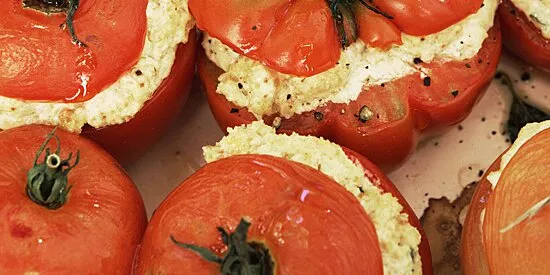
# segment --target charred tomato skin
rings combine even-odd
[[[498,15],[503,31],[503,41],[506,48],[511,52],[529,63],[546,71],[550,71],[550,39],[545,38],[540,31],[527,17],[522,11],[515,7],[513,3],[509,0],[503,0],[498,10]]]
[[[147,219],[143,201],[136,187],[126,173],[113,158],[96,144],[81,136],[57,129],[55,133],[60,138],[61,152],[60,156],[63,160],[72,152],[80,151],[80,163],[68,173],[68,183],[71,187],[66,203],[54,210],[38,205],[27,196],[26,189],[27,171],[32,167],[35,154],[53,128],[47,126],[29,125],[0,132],[1,157],[4,163],[0,169],[0,195],[3,201],[0,207],[0,218],[2,222],[0,229],[0,270],[5,274],[24,274],[28,272],[36,272],[42,274],[130,274],[136,251],[146,227]],[[52,139],[48,144],[55,152],[56,144]]]
[[[432,71],[430,85],[426,86],[420,74],[416,73],[384,84],[369,87],[360,94],[358,99],[347,104],[339,104],[329,103],[313,111],[294,116],[289,119],[283,119],[278,133],[296,132],[303,135],[321,136],[362,154],[386,172],[396,169],[413,153],[419,141],[426,137],[446,131],[466,118],[491,83],[499,61],[502,48],[499,21],[495,23],[478,54],[469,60],[440,63],[436,61],[424,65]],[[217,93],[218,76],[224,72],[207,58],[204,51],[200,51],[198,58],[198,71],[213,115],[222,130],[239,125],[251,123],[257,119],[245,108],[241,108],[228,101],[223,95]],[[368,106],[377,115],[365,123],[359,119],[358,115],[364,106]],[[264,117],[267,124],[272,122],[274,116]],[[323,113],[323,120],[316,119],[315,113]]]

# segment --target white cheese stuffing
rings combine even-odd
[[[511,0],[515,7],[522,11],[533,24],[540,29],[542,34],[545,38],[550,39],[550,0]]]
[[[307,165],[324,173],[340,184],[356,196],[374,223],[380,244],[385,274],[422,274],[421,267],[421,261],[418,249],[420,241],[420,234],[414,227],[409,224],[407,214],[401,213],[403,206],[389,193],[384,193],[365,177],[365,172],[361,164],[352,162],[346,155],[340,146],[323,139],[311,136],[290,135],[276,134],[275,129],[258,121],[251,124],[228,129],[229,134],[214,146],[203,146],[205,161],[210,162],[235,155],[248,154],[262,154],[280,157]],[[358,188],[362,188],[362,194]]]
[[[283,117],[288,118],[295,114],[311,111],[329,102],[347,103],[358,98],[363,86],[382,84],[421,70],[429,76],[430,72],[413,63],[414,58],[420,58],[423,62],[440,61],[465,60],[474,57],[482,46],[488,31],[493,25],[498,0],[485,0],[484,5],[478,12],[437,33],[422,37],[418,37],[402,34],[403,45],[395,45],[388,50],[367,47],[360,39],[343,51],[337,65],[329,70],[310,77],[303,78],[276,72],[257,61],[238,54],[218,40],[206,34],[202,44],[209,59],[225,71],[219,78],[217,92],[224,95],[229,101],[241,107],[247,107],[259,120],[263,116],[277,113]]]
[[[508,150],[501,158],[501,161],[499,170],[491,172],[487,177],[487,179],[492,185],[494,190],[498,182],[502,173],[506,167],[513,157],[523,145],[533,137],[539,133],[549,128],[550,128],[550,121],[546,121],[539,123],[532,123],[528,124],[521,129],[518,135],[518,137],[513,144]]]
[[[129,71],[121,76],[119,80],[88,101],[76,103],[60,103],[27,101],[4,97],[0,97],[0,130],[30,124],[36,124],[57,125],[70,131],[79,133],[84,125],[88,124],[96,128],[123,123],[131,119],[153,95],[155,91],[169,74],[175,59],[176,50],[179,44],[188,42],[188,33],[194,27],[194,22],[188,10],[188,0],[149,0],[146,10],[147,22],[146,36],[143,50],[137,64]],[[141,75],[135,75],[137,70],[142,71]]]

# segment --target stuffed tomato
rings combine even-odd
[[[196,19],[198,28],[204,31],[203,54],[199,53],[199,74],[206,90],[211,110],[222,129],[260,119],[275,126],[281,133],[297,132],[325,137],[364,155],[386,171],[401,163],[413,152],[421,134],[439,132],[465,118],[490,83],[500,57],[501,45],[499,24],[493,21],[499,0],[453,1],[413,1],[401,0],[379,1],[293,1],[281,0],[263,1],[257,4],[243,5],[238,1],[218,1],[190,0],[190,11]]]
[[[0,8],[1,17],[0,22],[0,131],[27,124],[42,124],[56,126],[75,133],[81,133],[97,142],[123,163],[128,163],[142,154],[147,147],[155,142],[173,121],[186,99],[193,77],[197,42],[193,28],[194,23],[188,11],[187,0],[166,1],[160,0],[109,1],[105,0],[86,1],[70,0],[51,1],[38,0],[7,1]]]
[[[431,258],[427,240],[414,213],[396,188],[377,167],[357,153],[316,137],[278,135],[273,128],[260,122],[255,122],[250,125],[229,129],[229,135],[214,146],[204,147],[204,154],[207,164],[173,191],[155,212],[146,231],[138,259],[137,274],[220,274],[220,270],[234,270],[246,265],[253,265],[267,272],[254,274],[431,274]],[[243,245],[254,248],[249,257],[241,258],[233,254]],[[236,244],[229,240],[244,237],[246,243]],[[216,259],[224,259],[220,265]]]
[[[550,121],[529,124],[521,130],[518,138],[510,148],[489,168],[475,193],[466,218],[462,238],[461,256],[464,270],[466,274],[550,274],[550,265],[546,248],[550,243],[550,185],[548,181],[550,174],[550,162],[547,156],[550,152]]]
[[[504,0],[499,9],[499,16],[503,32],[503,37],[504,45],[513,53],[533,65],[550,72],[550,1],[546,0]]]
[[[0,171],[0,197],[3,201],[0,205],[0,274],[131,274],[136,248],[140,243],[147,224],[145,209],[141,196],[132,181],[114,159],[96,144],[79,135],[66,132],[58,129],[53,132],[51,127],[31,125],[19,127],[0,132],[0,157],[3,161]]]

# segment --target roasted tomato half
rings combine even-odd
[[[514,144],[511,148],[495,161],[479,184],[466,217],[462,239],[461,257],[465,274],[550,274],[550,268],[546,249],[550,242],[550,187],[548,180],[550,173],[548,155],[550,151],[550,123],[545,121],[545,126],[539,127],[534,124],[528,126],[521,132],[517,142],[521,140],[521,144]]]
[[[38,0],[21,0],[5,2],[0,8],[0,34],[0,129],[4,130],[22,125],[33,124],[55,125],[75,133],[81,133],[97,142],[124,164],[136,159],[157,140],[173,121],[186,100],[193,77],[196,48],[196,38],[186,0],[172,1],[165,5],[159,0],[113,1],[101,0],[89,1],[67,0],[52,1]]]
[[[341,156],[350,160],[352,165],[360,165],[359,177],[365,177],[375,186],[360,188],[354,185],[352,191],[321,171],[321,161],[316,168],[270,154],[294,155],[298,160],[308,158],[308,154],[295,153],[269,152],[268,147],[261,147],[265,154],[233,154],[229,152],[243,145],[249,150],[248,142],[262,142],[251,135],[241,142],[220,150],[230,155],[206,160],[210,162],[186,180],[168,196],[154,214],[146,231],[138,259],[137,274],[220,274],[230,274],[248,268],[259,271],[253,274],[381,274],[398,270],[404,274],[431,274],[431,256],[427,240],[413,211],[395,187],[376,166],[357,153],[344,148]],[[391,205],[365,206],[371,202],[390,195],[396,199],[394,203],[401,206],[408,219],[402,216],[395,217],[383,208]],[[378,219],[389,215],[398,220],[386,223]],[[411,239],[416,239],[414,247],[400,247],[410,243]],[[385,232],[384,243],[378,236],[378,232]],[[392,227],[386,230],[378,226]],[[221,144],[231,141],[222,139]],[[299,141],[286,140],[290,143]]]
[[[542,25],[546,24],[534,14],[527,14],[514,5],[514,0],[503,0],[502,4],[499,8],[499,17],[503,32],[503,41],[505,46],[513,53],[528,62],[546,71],[550,71],[550,38],[544,36],[540,28],[534,22]],[[544,6],[536,8],[539,12],[545,9],[550,9],[550,3],[546,1],[539,1],[539,4]],[[533,0],[533,3],[538,2]]]
[[[196,18],[198,27],[206,34],[203,43],[204,53],[199,55],[198,68],[213,115],[222,129],[262,119],[284,133],[295,132],[325,137],[364,155],[386,171],[396,168],[413,152],[421,136],[440,132],[464,119],[487,88],[495,72],[501,52],[501,40],[499,24],[494,21],[498,1],[439,1],[435,0],[415,1],[390,0],[386,1],[322,1],[318,0],[298,1],[263,1],[245,6],[239,1],[218,1],[190,0],[190,10]]]
[[[131,180],[112,157],[97,145],[81,136],[59,130],[52,131],[50,127],[29,125],[0,132],[0,156],[3,161],[0,171],[0,197],[3,201],[0,205],[0,273],[5,274],[130,274],[135,253],[145,230],[147,221],[144,205],[138,191]]]

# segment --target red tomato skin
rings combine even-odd
[[[392,21],[405,33],[416,36],[429,35],[440,31],[460,21],[468,16],[477,12],[481,6],[484,0],[471,0],[467,1],[459,0],[395,0],[391,1],[383,0],[376,0],[372,2],[380,9],[384,11],[393,17]]]
[[[145,234],[137,265],[137,274],[219,274],[219,266],[204,260],[194,253],[174,245],[170,240],[170,235],[181,241],[208,247],[219,253],[225,248],[215,227],[234,228],[242,216],[249,217],[252,225],[248,235],[250,240],[263,242],[269,249],[275,260],[275,274],[383,274],[381,254],[374,226],[363,208],[352,194],[323,174],[307,166],[277,157],[262,155],[242,155],[223,159],[204,166],[172,192],[155,212]],[[297,212],[296,221],[292,216]]]
[[[479,53],[471,59],[461,62],[434,62],[423,65],[432,71],[430,87],[423,86],[421,75],[417,73],[392,81],[382,86],[372,86],[360,94],[358,99],[347,104],[336,104],[330,103],[315,110],[283,120],[278,132],[283,133],[297,132],[304,135],[322,136],[332,141],[362,154],[386,172],[396,169],[410,156],[421,138],[447,130],[467,117],[475,104],[486,91],[492,80],[498,64],[502,47],[499,24],[497,20]],[[249,123],[257,119],[245,108],[240,108],[225,99],[223,95],[216,93],[219,75],[223,72],[214,63],[210,62],[203,52],[199,52],[198,65],[199,76],[205,89],[211,110],[221,129]],[[380,115],[365,123],[360,122],[356,117],[363,105]],[[313,112],[320,112],[324,115],[321,121],[316,120]],[[274,117],[263,117],[268,124]],[[451,95],[454,90],[459,91],[456,96]],[[230,112],[237,108],[239,112]]]
[[[8,61],[0,63],[0,95],[12,98],[41,101],[80,102],[87,101],[118,80],[120,76],[131,69],[138,61],[145,41],[147,22],[146,11],[148,0],[118,1],[93,0],[95,1],[81,1],[74,18],[75,33],[89,47],[78,47],[73,44],[67,28],[59,28],[66,18],[65,14],[46,14],[23,7],[22,1],[6,1],[0,8],[0,12],[3,16],[0,23],[0,50],[3,54],[2,59]]]
[[[194,78],[197,43],[196,33],[194,29],[190,31],[189,38],[187,43],[179,46],[176,54],[176,58],[169,76],[163,80],[161,84],[154,93],[153,96],[134,117],[125,123],[98,128],[94,128],[88,125],[83,128],[82,134],[101,145],[105,149],[120,163],[124,165],[130,164],[144,154],[149,147],[159,140],[162,136],[174,122],[188,98],[191,86]]]
[[[498,11],[498,15],[503,31],[503,41],[506,48],[516,55],[528,62],[546,71],[550,71],[550,39],[546,39],[538,28],[531,22],[529,20],[523,12],[515,7],[509,0],[504,0]],[[510,12],[515,9],[514,13]]]
[[[34,203],[26,196],[26,173],[32,166],[36,152],[52,128],[45,126],[29,125],[0,132],[0,157],[5,160],[0,170],[0,196],[2,200],[0,207],[0,218],[3,222],[0,231],[0,269],[2,274],[22,274],[33,271],[46,275],[55,274],[130,274],[136,250],[145,229],[147,221],[144,204],[137,189],[131,180],[114,159],[94,143],[81,136],[65,132],[59,128],[56,132],[61,141],[61,157],[66,158],[69,152],[75,153],[78,148],[81,154],[80,164],[69,173],[68,180],[72,187],[66,204],[56,210],[50,210]],[[55,141],[50,141],[49,148],[55,148]]]

